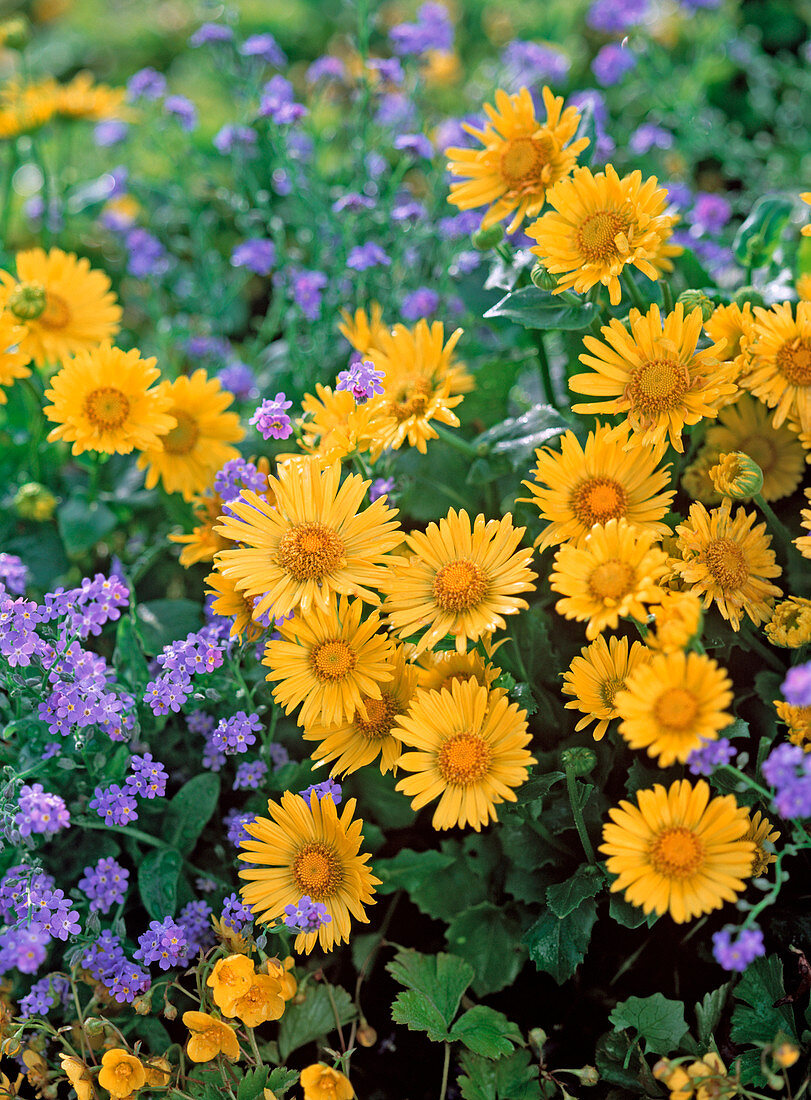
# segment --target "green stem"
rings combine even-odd
[[[556,403],[549,362],[546,350],[543,333],[536,330],[535,335],[535,340],[539,362],[541,383],[545,399],[549,404],[556,408]]]
[[[9,150],[9,159],[3,176],[2,187],[0,191],[0,249],[6,252],[6,248],[12,205],[12,181],[18,163],[17,142],[13,141]]]
[[[440,1096],[439,1100],[445,1100],[447,1092],[450,1062],[450,1057],[451,1047],[449,1042],[445,1042],[444,1047],[444,1058]]]
[[[728,764],[724,764],[720,766],[719,770],[723,770],[734,775],[751,789],[756,791],[765,799],[770,802],[772,797],[769,791],[739,769],[732,765]]]
[[[577,796],[575,771],[570,767],[566,767],[565,771],[568,796],[578,834],[587,860],[592,866],[596,865],[596,858],[587,831]]]
[[[250,709],[253,709],[253,690],[249,688],[242,674],[240,667],[240,659],[231,660],[231,667],[235,677],[240,687],[244,693]]]
[[[458,435],[450,431],[440,424],[434,422],[433,426],[437,433],[439,438],[453,447],[468,458],[474,458],[481,457],[477,448],[469,442]]]
[[[621,274],[621,280],[626,289],[628,294],[632,301],[634,306],[643,313],[645,312],[645,304],[635,283],[629,271],[625,268]]]
[[[754,503],[759,507],[766,519],[769,526],[772,530],[775,540],[781,547],[784,552],[788,553],[791,543],[791,534],[781,522],[769,504],[763,498],[762,494],[758,493],[753,498]]]
[[[663,305],[665,313],[669,313],[673,311],[674,307],[674,301],[671,288],[668,282],[663,281],[661,285],[662,289]]]
[[[251,1027],[246,1028],[250,1045],[253,1053],[256,1059],[257,1065],[262,1065],[262,1058],[258,1048],[253,1028]]]
[[[101,821],[97,822],[93,821],[82,820],[80,823],[83,828],[94,829],[117,832],[155,847],[162,848],[169,848],[170,846],[164,841],[129,826],[125,826],[109,825]]]

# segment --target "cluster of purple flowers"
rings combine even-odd
[[[729,740],[724,737],[717,740],[711,740],[703,739],[700,747],[692,751],[689,755],[687,761],[689,769],[693,775],[709,776],[716,768],[731,763],[737,753]]]
[[[223,388],[229,391],[239,400],[245,400],[257,396],[256,381],[253,371],[248,365],[238,360],[233,360],[218,372],[217,376]]]
[[[148,971],[126,958],[120,939],[109,930],[103,930],[96,941],[87,948],[81,958],[81,964],[93,977],[107,988],[111,996],[119,1003],[132,1003],[138,995],[146,991],[151,983]]]
[[[255,147],[257,143],[257,133],[249,127],[225,124],[213,138],[214,147],[223,155],[228,155],[237,148],[246,155],[255,155]]]
[[[629,28],[643,21],[648,13],[649,5],[649,0],[594,0],[587,15],[587,23],[592,29],[607,33],[624,32]]]
[[[366,244],[355,246],[350,251],[346,263],[348,267],[358,271],[364,271],[371,268],[381,266],[388,267],[391,263],[391,259],[379,245],[374,242],[367,242]]]
[[[395,478],[378,478],[373,480],[369,490],[369,498],[372,503],[379,498],[392,492],[395,487]]]
[[[773,801],[776,811],[784,818],[804,818],[811,817],[811,755],[804,752],[802,746],[785,743],[779,746],[772,751],[762,765],[762,772],[767,781],[776,791]]]
[[[320,313],[323,293],[328,284],[328,277],[324,272],[317,270],[299,269],[293,271],[290,276],[290,287],[296,304],[308,320],[313,321],[317,319]]]
[[[52,939],[67,940],[69,936],[80,932],[79,915],[61,889],[55,889],[53,877],[24,863],[10,868],[0,881],[0,915],[8,926],[4,932],[0,949],[0,974],[15,967],[24,973],[34,973],[46,958],[48,942]]]
[[[165,793],[168,774],[161,762],[153,760],[151,753],[147,752],[142,756],[133,754],[130,761],[130,766],[133,774],[127,777],[125,781],[125,786],[132,794],[149,799],[162,797]]]
[[[0,553],[0,591],[4,590],[15,595],[24,595],[28,578],[28,569],[17,555],[5,553]]]
[[[791,706],[811,706],[811,660],[802,665],[792,667],[787,673],[781,689],[785,699]]]
[[[409,24],[405,23],[396,25],[388,33],[394,52],[400,56],[411,55],[419,56],[429,51],[449,52],[453,47],[454,31],[447,9],[441,4],[434,2],[422,3],[417,13],[417,22]]]
[[[629,141],[629,147],[634,154],[642,156],[648,153],[654,148],[664,150],[671,148],[674,143],[674,138],[671,132],[654,123],[643,123],[632,134]]]
[[[144,699],[156,715],[167,715],[170,710],[177,713],[191,694],[193,675],[200,673],[208,673],[222,666],[226,644],[222,639],[214,638],[209,628],[189,633],[186,638],[167,645],[156,660],[163,673],[154,680],[147,684]]]
[[[276,252],[274,242],[265,238],[249,238],[242,242],[234,248],[231,254],[230,260],[232,267],[243,267],[260,276],[268,276],[276,261]]]
[[[172,966],[187,961],[188,942],[185,930],[170,917],[166,917],[163,921],[152,920],[147,931],[139,937],[139,947],[135,952],[135,957],[146,964],[157,963],[161,970],[167,970]]]
[[[249,833],[244,829],[246,825],[255,821],[256,817],[254,813],[247,812],[241,813],[236,810],[231,810],[225,816],[223,820],[223,824],[226,830],[227,839],[233,846],[237,847],[244,841],[251,839]]]
[[[191,132],[197,127],[197,110],[194,104],[187,97],[175,94],[166,97],[163,104],[164,110],[167,115],[176,119],[181,128],[186,132]]]
[[[45,595],[46,621],[61,620],[60,626],[64,637],[73,636],[85,639],[90,635],[98,636],[106,623],[120,619],[121,611],[129,605],[129,591],[122,579],[114,574],[108,577],[99,572],[92,578],[84,578],[78,587],[67,590],[60,588]]]
[[[308,113],[305,106],[295,101],[292,84],[284,76],[276,75],[263,86],[258,113],[259,117],[265,117],[269,118],[278,125],[287,125],[295,123]]]
[[[313,84],[330,81],[342,81],[346,75],[346,68],[343,61],[338,57],[327,55],[323,55],[310,64],[306,72],[306,79],[308,83]]]
[[[278,67],[283,66],[287,60],[286,56],[276,41],[273,35],[268,32],[263,32],[248,37],[239,47],[239,52],[242,56],[259,58],[266,63]]]
[[[317,931],[322,925],[329,923],[332,919],[323,903],[313,902],[309,896],[303,895],[297,905],[289,905],[285,907],[283,922],[289,928],[300,932],[309,933]]]
[[[211,920],[213,909],[203,900],[196,900],[188,903],[181,911],[177,922],[184,932],[186,939],[186,955],[189,960],[201,949],[205,949],[213,944],[214,936]]]
[[[765,954],[763,932],[757,927],[737,929],[733,926],[727,926],[712,935],[713,954],[717,962],[725,969],[731,971],[742,972],[757,958]]]
[[[19,810],[14,819],[21,836],[27,837],[33,834],[54,834],[62,829],[70,826],[70,815],[64,800],[61,796],[45,791],[41,783],[31,785],[23,784],[18,795]]]
[[[438,293],[429,287],[420,287],[404,297],[401,306],[401,314],[405,320],[413,322],[430,316],[436,313],[440,301]]]
[[[58,974],[49,974],[32,985],[28,993],[19,1000],[19,1015],[26,1019],[36,1016],[48,1017],[56,1005],[60,1003],[66,1007],[71,1001],[71,992],[69,980]]]
[[[239,934],[243,932],[253,924],[253,916],[251,910],[242,901],[239,893],[233,893],[224,898],[221,918],[222,922]]]
[[[113,784],[106,788],[97,786],[94,791],[94,796],[87,805],[99,815],[108,826],[126,826],[138,819],[137,801],[130,789],[117,784]]]
[[[261,721],[256,713],[247,714],[243,711],[239,711],[228,719],[221,719],[210,735],[209,740],[214,749],[228,756],[246,752],[256,741],[256,733],[260,731],[262,727]]]
[[[233,41],[234,33],[232,28],[223,24],[211,22],[204,22],[190,37],[188,43],[193,49],[207,44],[227,42]]]
[[[228,461],[217,473],[214,480],[214,490],[222,498],[224,514],[233,516],[234,512],[228,506],[240,497],[243,490],[248,489],[260,494],[267,491],[268,485],[266,475],[253,463],[240,457]]]
[[[325,798],[331,799],[336,806],[340,804],[342,797],[342,786],[330,778],[317,784],[316,783],[298,793],[310,804],[313,793],[319,801]]]
[[[373,397],[384,392],[381,383],[385,373],[377,370],[374,363],[368,360],[363,360],[358,356],[350,365],[348,369],[340,372],[337,377],[336,391],[350,391],[357,405],[364,404]]]
[[[263,761],[258,759],[251,761],[246,761],[237,766],[233,790],[250,789],[258,789],[267,775],[269,770],[268,765]]]
[[[120,864],[112,857],[101,857],[94,866],[85,866],[84,877],[80,879],[78,885],[90,902],[90,909],[104,914],[108,913],[112,906],[123,902],[128,888],[129,871]]]
[[[264,399],[248,422],[255,426],[264,439],[287,439],[293,430],[290,418],[285,409],[292,407],[292,401],[287,401],[283,392],[278,392],[274,399]]]
[[[608,43],[600,49],[591,64],[592,71],[599,84],[605,87],[609,87],[617,84],[637,65],[637,57],[631,50],[618,43]]]
[[[169,269],[170,263],[169,255],[162,242],[145,228],[136,226],[127,230],[124,235],[123,242],[127,252],[127,271],[136,278],[146,278],[150,276],[163,274]]]
[[[82,648],[78,642],[72,642],[60,658],[49,646],[41,661],[47,670],[51,690],[38,708],[38,716],[47,724],[50,733],[64,737],[93,725],[100,726],[113,741],[124,741],[135,725],[134,698],[122,689],[111,690],[114,673],[108,667],[104,658]]]
[[[568,58],[555,47],[531,41],[514,40],[506,46],[501,56],[501,66],[506,72],[506,83],[511,90],[516,91],[524,86],[531,87],[542,81],[550,81],[557,85],[566,79],[570,66]]]
[[[34,658],[43,652],[44,644],[36,632],[36,627],[41,623],[48,621],[47,611],[21,596],[14,599],[3,590],[0,594],[0,653],[12,668],[29,666]]]

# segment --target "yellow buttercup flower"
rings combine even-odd
[[[620,617],[632,617],[644,622],[648,615],[647,604],[656,603],[663,597],[658,583],[668,571],[668,556],[656,546],[653,532],[635,527],[625,521],[612,519],[602,526],[595,526],[580,547],[565,544],[556,551],[554,569],[549,578],[550,587],[564,596],[555,604],[557,612],[567,618],[587,622],[586,635],[590,641],[605,629],[617,629]]]
[[[105,1052],[102,1058],[102,1064],[98,1079],[98,1083],[110,1093],[114,1100],[119,1100],[142,1088],[146,1082],[146,1078],[144,1068],[140,1060],[122,1049],[117,1048]]]
[[[193,510],[195,519],[199,521],[193,528],[191,532],[182,534],[172,533],[168,535],[169,540],[184,546],[179,556],[179,562],[185,568],[200,562],[211,562],[220,551],[232,547],[233,543],[215,531],[223,512],[223,500],[215,491],[193,498]]]
[[[271,668],[266,680],[279,682],[273,690],[273,698],[289,713],[303,703],[297,721],[305,728],[315,724],[333,725],[352,720],[357,712],[366,722],[370,718],[365,699],[381,700],[383,685],[393,680],[393,642],[378,629],[382,626],[379,613],[375,610],[362,623],[363,601],[342,598],[325,611],[317,606],[295,613],[291,619],[277,623],[280,638],[268,641],[262,663]]]
[[[737,1094],[737,1084],[728,1077],[726,1068],[718,1055],[710,1050],[701,1060],[685,1065],[673,1065],[666,1059],[654,1067],[653,1073],[670,1091],[669,1100],[727,1100]]]
[[[620,274],[626,266],[633,266],[653,281],[664,271],[673,269],[668,253],[677,254],[680,249],[673,245],[664,251],[677,218],[667,212],[667,190],[657,186],[657,179],[651,176],[643,183],[640,170],[620,178],[612,165],[607,165],[605,171],[595,174],[587,167],[576,168],[571,177],[560,180],[546,196],[551,209],[525,231],[537,244],[531,249],[547,270],[558,277],[557,293],[570,289],[583,294],[599,283],[608,288],[611,305],[618,305],[621,299]]]
[[[611,721],[619,715],[614,702],[617,693],[623,689],[630,674],[641,664],[649,663],[651,656],[649,650],[637,640],[630,646],[627,638],[610,637],[607,642],[604,635],[599,635],[593,643],[581,649],[580,655],[574,657],[568,669],[563,675],[562,694],[575,696],[565,704],[565,708],[578,710],[586,716],[578,721],[575,730],[579,731],[594,722],[598,723],[592,733],[595,741],[602,740]]]
[[[255,972],[254,962],[247,956],[239,953],[218,960],[206,980],[206,985],[212,989],[212,995],[215,1005],[228,1015],[234,1015],[230,1010],[233,1004],[247,992],[251,985]]]
[[[614,428],[598,424],[583,446],[572,431],[567,431],[561,436],[559,452],[547,447],[535,451],[537,461],[532,480],[522,482],[529,490],[542,518],[549,522],[537,542],[541,549],[564,542],[580,546],[593,525],[622,518],[639,527],[648,529],[661,537],[671,532],[662,520],[669,509],[676,490],[666,488],[670,483],[669,465],[657,470],[660,455],[654,450],[629,449],[630,430],[627,423]]]
[[[352,473],[341,482],[341,466],[338,461],[323,468],[317,460],[309,459],[296,464],[285,464],[278,468],[278,477],[268,478],[272,497],[269,501],[246,489],[229,507],[235,516],[225,518],[215,532],[242,545],[218,555],[216,567],[250,597],[257,597],[256,614],[271,613],[277,618],[299,608],[305,613],[314,607],[326,611],[338,593],[355,595],[368,603],[379,603],[378,592],[391,552],[403,539],[393,510],[380,498],[360,512],[369,482]]]
[[[19,346],[26,335],[26,329],[19,324],[14,316],[7,312],[0,312],[0,404],[7,404],[7,396],[3,387],[9,387],[17,380],[31,376],[31,370],[27,365],[30,360],[30,355]]]
[[[147,470],[145,483],[147,489],[155,488],[159,479],[168,493],[180,493],[188,502],[212,484],[215,473],[227,462],[240,456],[233,444],[242,440],[245,434],[237,414],[227,410],[233,401],[233,395],[222,387],[218,378],[208,378],[204,369],[199,369],[190,376],[181,376],[173,382],[164,381],[160,385],[162,395],[170,398],[169,412],[177,423],[162,440],[162,448],[148,449],[138,458],[138,468]]]
[[[309,1065],[302,1070],[300,1077],[300,1083],[304,1091],[304,1100],[353,1100],[356,1094],[348,1078],[341,1072],[320,1063]]]
[[[382,308],[378,302],[370,301],[368,314],[363,308],[358,308],[354,316],[344,309],[341,313],[342,323],[338,326],[340,331],[356,351],[364,355],[369,354],[373,349],[378,347],[380,338],[388,333],[389,329],[382,319]]]
[[[490,688],[502,671],[494,665],[486,662],[477,650],[469,650],[464,653],[458,653],[454,651],[437,651],[425,650],[416,657],[417,684],[421,689],[432,690],[449,689],[454,681],[474,680],[480,684]],[[492,656],[493,648],[485,635],[481,640],[488,654]]]
[[[764,633],[772,644],[792,649],[811,643],[811,599],[795,596],[791,596],[775,606],[772,618],[764,627]]]
[[[240,1053],[238,1040],[234,1029],[223,1021],[204,1012],[188,1011],[182,1015],[183,1022],[190,1032],[190,1036],[187,1042],[186,1052],[190,1060],[195,1063],[203,1063],[213,1060],[220,1052],[232,1061],[238,1060]]]
[[[55,94],[54,113],[68,118],[79,119],[98,120],[123,117],[125,113],[126,88],[115,89],[103,84],[96,84],[90,72],[79,72],[69,83],[57,87]]]
[[[789,730],[789,741],[794,744],[802,746],[805,751],[811,751],[811,705],[796,706],[777,699],[774,703],[778,718],[785,723]]]
[[[718,305],[703,326],[711,342],[718,347],[718,358],[723,362],[732,362],[735,369],[732,377],[736,380],[747,370],[749,362],[748,347],[751,341],[754,328],[754,317],[751,304],[746,301],[742,307],[734,302],[727,305]]]
[[[154,1088],[163,1088],[168,1085],[171,1075],[171,1063],[164,1057],[162,1056],[157,1058],[153,1058],[152,1061],[144,1063],[144,1070],[146,1078],[146,1084]]]
[[[404,646],[398,646],[392,655],[393,679],[380,687],[380,698],[363,697],[362,702],[366,712],[365,717],[358,711],[349,719],[337,725],[312,724],[307,726],[303,733],[304,740],[318,742],[311,754],[316,763],[331,763],[330,774],[345,775],[377,761],[383,774],[395,768],[402,749],[395,724],[397,717],[407,712],[417,686],[417,669],[406,660]]]
[[[590,143],[586,137],[573,141],[580,121],[580,114],[575,107],[564,108],[564,97],[555,97],[547,86],[541,91],[547,120],[540,122],[536,117],[532,98],[527,88],[523,86],[517,94],[511,95],[500,89],[495,92],[495,107],[488,103],[483,105],[490,121],[481,129],[464,123],[463,128],[481,143],[482,149],[447,148],[448,169],[461,180],[451,184],[448,201],[463,210],[490,206],[481,223],[484,230],[512,215],[507,231],[512,233],[525,218],[536,216],[543,207],[549,188],[571,172],[576,164],[578,155]]]
[[[53,403],[43,408],[44,415],[58,426],[50,431],[48,439],[72,443],[72,452],[79,455],[87,451],[128,454],[135,450],[160,449],[163,440],[177,423],[170,410],[172,402],[160,386],[153,386],[160,374],[155,358],[143,359],[137,350],[125,352],[108,344],[97,348],[79,351],[52,378],[44,396]]]
[[[391,626],[402,639],[425,629],[416,645],[416,654],[433,647],[448,634],[454,638],[457,652],[465,653],[469,644],[497,629],[506,627],[505,615],[515,614],[529,605],[519,594],[534,590],[536,575],[529,567],[533,552],[531,548],[518,549],[525,529],[514,527],[509,513],[500,520],[485,520],[483,515],[477,516],[472,525],[467,511],[450,509],[447,516],[436,523],[429,524],[425,532],[413,532],[404,539],[414,556],[407,564],[392,566],[380,587],[386,594],[384,605]]]
[[[788,417],[797,420],[802,431],[811,432],[811,302],[799,301],[794,308],[789,302],[774,305],[768,310],[758,306],[755,310],[755,326],[749,350],[751,361],[749,372],[741,379],[741,385],[774,410],[773,425],[778,428]]]
[[[674,652],[654,654],[649,662],[640,664],[629,676],[623,689],[616,694],[614,705],[621,719],[619,732],[632,749],[645,749],[661,768],[676,762],[685,763],[690,753],[705,741],[715,740],[719,732],[733,721],[728,709],[733,699],[730,680],[725,670],[705,654]]]
[[[722,507],[708,512],[702,504],[691,505],[687,521],[677,526],[677,551],[681,557],[674,562],[674,569],[702,600],[705,609],[713,603],[737,631],[745,614],[756,626],[771,617],[774,600],[782,591],[768,579],[780,576],[782,571],[777,564],[765,523],[755,525],[758,514],[738,508],[733,519],[730,509]]]
[[[760,811],[755,811],[750,817],[749,824],[743,839],[752,841],[755,846],[750,877],[759,878],[766,873],[770,865],[776,862],[776,855],[773,849],[776,842],[780,837],[780,832],[774,829],[769,821],[764,817]]]
[[[245,827],[252,839],[242,841],[240,858],[258,866],[239,871],[246,884],[241,889],[242,898],[260,922],[269,923],[282,916],[287,905],[298,905],[303,896],[324,905],[331,919],[315,932],[298,934],[294,949],[300,953],[310,953],[317,943],[324,952],[349,939],[350,917],[368,924],[364,906],[374,904],[374,887],[380,883],[367,865],[370,855],[361,851],[363,821],[354,818],[356,799],[348,799],[339,818],[334,801],[329,796],[321,799],[313,792],[308,802],[299,795],[285,791],[280,803],[268,802],[269,819],[260,817]]]
[[[40,367],[112,340],[120,327],[121,309],[110,289],[110,280],[103,272],[92,269],[88,260],[55,248],[46,253],[41,247],[16,253],[16,276],[0,270],[0,308],[7,309],[26,331],[20,346]]]
[[[268,958],[260,965],[260,972],[267,973],[278,980],[280,984],[280,994],[285,1002],[290,1000],[296,995],[298,984],[292,970],[295,964],[293,956],[287,956],[283,961],[276,958]]]
[[[275,975],[255,973],[247,990],[239,997],[231,1003],[229,1010],[224,1011],[226,1016],[239,1018],[247,1027],[255,1028],[266,1021],[280,1019],[285,1010],[285,1002],[281,994],[281,983]]]
[[[472,680],[454,681],[450,690],[420,692],[406,715],[398,717],[398,734],[406,748],[398,763],[404,771],[414,773],[399,781],[396,788],[410,798],[415,811],[439,798],[432,820],[433,828],[440,830],[470,825],[477,831],[497,818],[496,804],[517,799],[514,790],[526,781],[529,767],[536,762],[528,750],[531,736],[527,729],[526,714],[500,690],[489,690]]]
[[[251,642],[256,640],[263,634],[263,629],[253,618],[254,607],[251,599],[247,598],[243,592],[237,588],[231,579],[217,572],[213,572],[205,578],[208,588],[205,595],[212,595],[211,610],[215,615],[233,619],[229,634],[231,638],[235,637],[241,642]]]
[[[737,389],[731,378],[732,366],[718,363],[716,346],[697,350],[702,327],[701,310],[693,310],[686,318],[681,303],[662,319],[658,306],[653,304],[645,315],[632,308],[627,327],[615,319],[601,329],[604,340],[584,336],[584,344],[590,354],[580,354],[580,361],[594,370],[570,377],[569,386],[573,392],[597,397],[603,400],[572,405],[573,412],[603,414],[618,413],[626,415],[633,434],[627,446],[632,447],[664,444],[669,439],[676,451],[683,451],[682,432],[685,426],[717,416],[723,399],[733,396]]]
[[[61,1068],[77,1095],[77,1100],[91,1100],[93,1093],[93,1083],[86,1064],[79,1059],[68,1055],[64,1053],[60,1053]],[[0,1083],[0,1097],[4,1095],[1,1081]]]
[[[645,913],[669,914],[679,924],[719,908],[745,889],[755,851],[755,843],[744,838],[749,822],[746,807],[739,807],[732,795],[710,799],[710,787],[702,780],[693,786],[688,780],[679,780],[666,789],[661,784],[635,793],[636,804],[625,800],[609,811],[611,821],[604,826],[601,851],[609,857],[606,865],[609,873],[618,876],[611,885],[611,892],[624,891],[627,902],[641,907]]]
[[[692,592],[668,591],[663,596],[660,603],[652,608],[653,622],[649,622],[645,643],[648,648],[665,653],[672,653],[686,649],[690,642],[700,632],[702,620],[702,609],[700,599]]]

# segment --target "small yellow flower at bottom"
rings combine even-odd
[[[90,1100],[93,1094],[93,1084],[87,1068],[84,1061],[60,1052],[61,1067],[69,1082],[76,1092],[78,1100]],[[2,1086],[2,1081],[0,1081],[0,1098],[5,1094]]]
[[[220,1052],[233,1061],[238,1059],[240,1054],[239,1044],[234,1029],[223,1021],[203,1012],[191,1011],[183,1013],[182,1021],[191,1033],[186,1046],[187,1055],[191,1061],[198,1063],[212,1061]]]
[[[235,954],[219,960],[205,981],[212,990],[212,995],[216,1006],[230,1015],[230,1006],[247,992],[251,985],[255,971],[253,961],[245,955]]]
[[[300,1083],[304,1091],[304,1100],[353,1100],[356,1094],[348,1078],[341,1072],[319,1063],[307,1067],[301,1072]]]
[[[143,1065],[139,1059],[124,1050],[118,1048],[105,1052],[102,1060],[102,1066],[97,1082],[110,1093],[114,1100],[128,1096],[143,1087],[146,1082],[146,1075]]]

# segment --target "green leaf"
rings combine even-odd
[[[530,928],[523,939],[529,950],[530,957],[538,969],[549,973],[559,985],[573,976],[578,965],[583,961],[591,936],[592,929],[597,917],[596,903],[591,899],[585,901],[562,920],[550,911],[545,913]]]
[[[462,842],[454,840],[441,841],[441,853],[451,857],[452,863],[440,873],[429,876],[410,892],[410,899],[421,911],[434,919],[442,920],[448,923],[459,914],[459,898],[464,897],[469,907],[485,901],[488,897],[490,868],[485,861],[497,859],[496,847],[479,836],[469,836]]]
[[[190,856],[200,834],[216,809],[220,792],[220,777],[214,773],[206,772],[194,777],[185,784],[170,801],[166,815],[164,830],[164,836],[171,845]]]
[[[622,1088],[622,1096],[635,1094],[656,1095],[653,1091],[649,1094],[639,1079],[647,1064],[641,1057],[639,1049],[623,1032],[605,1032],[598,1040],[595,1051],[595,1064],[602,1081]]]
[[[502,455],[509,460],[515,470],[524,470],[529,468],[536,449],[548,443],[567,430],[568,424],[553,407],[542,404],[535,404],[522,415],[518,417],[507,418],[478,436],[472,443],[479,449],[495,455]]]
[[[688,289],[712,288],[714,280],[692,250],[685,247],[683,251],[675,260],[676,270],[683,275]]]
[[[117,625],[113,662],[119,674],[135,691],[139,693],[150,679],[148,665],[136,629],[132,616],[128,615],[120,618]]]
[[[756,959],[747,969],[735,988],[733,996],[736,1003],[732,1016],[730,1033],[733,1041],[750,1046],[756,1043],[772,1043],[779,1032],[784,1032],[793,1039],[798,1039],[790,1005],[774,1007],[775,1003],[785,995],[782,964],[777,954]]]
[[[573,876],[561,883],[549,886],[547,890],[547,901],[552,912],[558,917],[564,918],[575,909],[584,901],[599,894],[605,884],[605,880],[600,870],[596,867],[585,864],[580,866]]]
[[[413,826],[415,813],[408,798],[395,789],[396,781],[392,773],[384,775],[377,769],[364,768],[347,777],[343,784],[344,789],[347,793],[344,797],[357,797],[359,805],[364,806],[364,816],[376,821],[387,830]]]
[[[475,971],[472,987],[479,997],[501,990],[515,979],[524,961],[524,956],[520,946],[520,924],[506,910],[487,901],[474,907],[470,907],[454,918],[447,929],[446,936],[450,948],[469,962]]]
[[[418,993],[435,1008],[445,1027],[449,1028],[458,1008],[462,995],[474,979],[474,969],[463,959],[451,954],[424,955],[410,949],[399,951],[386,968],[395,980],[408,989]]]
[[[132,1033],[143,1040],[148,1050],[154,1054],[162,1055],[171,1044],[172,1040],[167,1029],[158,1018],[147,1016],[136,1016],[132,1022]]]
[[[330,1002],[329,987],[341,1025],[348,1023],[356,1014],[349,994],[341,987],[309,983],[304,990],[304,1000],[300,1003],[289,1002],[279,1025],[278,1043],[280,1060],[285,1061],[292,1052],[332,1031],[336,1026],[336,1019]]]
[[[451,1030],[450,1037],[452,1041],[460,1041],[474,1053],[490,1059],[498,1059],[513,1052],[514,1047],[524,1045],[520,1029],[502,1013],[483,1005],[475,1005],[458,1019]]]
[[[74,497],[57,508],[57,524],[66,552],[72,556],[78,556],[89,550],[104,537],[114,530],[117,524],[117,518],[114,512],[103,504]]]
[[[156,654],[167,644],[199,629],[202,624],[199,602],[185,599],[174,600],[166,599],[158,599],[137,605],[138,622],[145,651],[150,656]]]
[[[720,1021],[732,984],[728,982],[711,992],[706,993],[702,1001],[695,1005],[699,1046],[703,1049],[709,1049],[716,1029]]]
[[[262,1094],[267,1082],[269,1067],[262,1065],[246,1071],[238,1085],[236,1094],[237,1100],[255,1100]]]
[[[448,1027],[439,1009],[423,994],[413,989],[398,993],[392,1005],[392,1018],[396,1023],[401,1024],[413,1031],[424,1031],[432,1042],[441,1042],[449,1039]]]
[[[535,330],[562,330],[575,331],[585,329],[600,314],[595,303],[582,299],[575,303],[570,303],[551,293],[534,286],[528,286],[508,294],[483,314],[487,318],[506,317],[517,322],[527,328]]]
[[[516,1051],[509,1057],[493,1061],[464,1050],[460,1052],[459,1060],[464,1073],[457,1081],[464,1100],[540,1100],[541,1094],[537,1065],[533,1065],[530,1052],[524,1049]]]
[[[784,230],[792,214],[793,203],[786,197],[775,195],[758,198],[749,215],[737,231],[733,244],[733,251],[737,260],[746,267],[761,267],[768,263],[779,243]]]
[[[152,919],[161,920],[167,916],[173,916],[176,906],[178,877],[183,863],[183,858],[179,852],[172,848],[161,848],[150,852],[140,863],[138,874],[138,883],[140,895],[145,908]]]
[[[610,894],[609,915],[621,926],[634,929],[647,922],[648,928],[652,927],[658,918],[655,911],[646,917],[643,908],[629,904],[621,894]]]
[[[375,861],[375,873],[381,880],[381,885],[376,889],[379,894],[389,894],[403,888],[410,894],[434,876],[441,875],[450,867],[454,860],[452,855],[434,850],[419,852],[407,848],[401,850],[393,858]]]
[[[298,1071],[288,1069],[284,1066],[273,1068],[268,1078],[266,1087],[278,1097],[280,1097],[298,1082],[299,1076]]]
[[[645,1040],[645,1052],[666,1055],[678,1048],[680,1042],[687,1030],[683,1002],[669,1000],[659,992],[644,998],[632,997],[618,1004],[609,1016],[609,1020],[616,1029],[623,1030],[631,1029]]]

